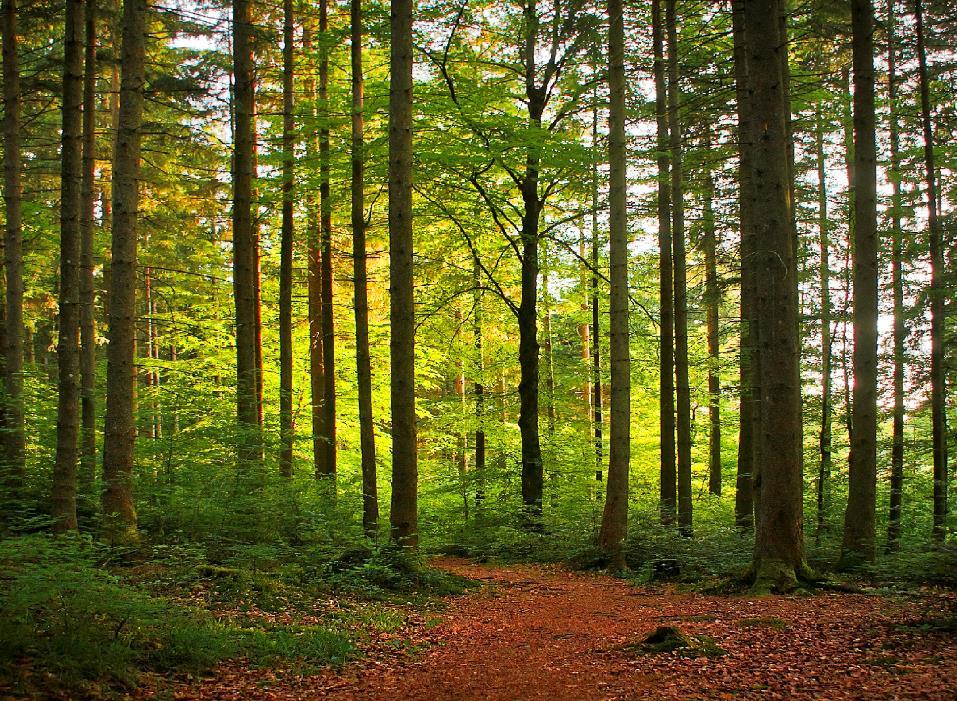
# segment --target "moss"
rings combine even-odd
[[[709,636],[701,635],[688,635],[676,627],[670,626],[661,626],[640,642],[626,647],[629,651],[641,654],[650,654],[673,653],[681,657],[695,658],[700,657],[712,658],[727,655],[727,651],[720,647],[714,639]]]

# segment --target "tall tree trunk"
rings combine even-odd
[[[332,205],[330,187],[330,177],[331,167],[330,154],[328,85],[329,81],[328,38],[328,17],[327,0],[319,0],[319,30],[322,37],[322,43],[319,73],[320,140],[320,217],[321,285],[322,308],[321,315],[324,380],[323,402],[325,435],[324,440],[324,466],[328,475],[334,479],[337,471],[335,361],[335,341],[333,295],[332,239]]]
[[[280,440],[279,469],[282,476],[289,478],[293,473],[293,446],[294,440],[293,407],[292,289],[294,222],[294,91],[294,60],[293,47],[294,21],[292,0],[283,0],[283,71],[282,76],[283,110],[282,143],[283,148],[281,222],[279,313],[280,369]]]
[[[253,57],[251,42],[252,29],[249,0],[233,0],[233,36],[234,110],[233,201],[232,223],[233,227],[233,281],[236,317],[237,385],[238,460],[241,469],[255,467],[262,459],[262,436],[259,415],[257,356],[257,243],[254,235],[252,206],[254,133],[253,128],[254,94]]]
[[[325,443],[325,412],[323,408],[325,385],[323,358],[322,314],[322,280],[319,223],[317,202],[313,194],[309,192],[306,197],[308,323],[310,343],[309,347],[310,403],[312,423],[313,467],[316,478],[320,479],[327,475]],[[317,122],[318,114],[314,76],[312,71],[307,71],[303,87],[309,104],[313,123]],[[306,140],[306,155],[309,162],[314,163],[318,154],[318,130],[312,130]],[[308,54],[312,48],[312,23],[306,20],[303,25],[302,39],[304,51]]]
[[[368,312],[368,285],[364,201],[364,176],[365,164],[364,141],[364,83],[362,61],[362,48],[363,25],[361,0],[351,0],[352,133],[351,156],[352,173],[351,190],[351,220],[353,239],[354,302],[356,329],[357,386],[360,432],[361,467],[363,496],[363,526],[366,536],[373,539],[377,537],[379,516],[378,505],[375,438],[372,408],[372,383]]]
[[[721,429],[720,401],[721,397],[720,362],[720,312],[721,294],[717,270],[717,249],[718,245],[713,208],[714,184],[710,163],[711,143],[711,132],[709,124],[705,124],[705,144],[706,152],[709,156],[706,161],[703,188],[703,246],[705,258],[706,276],[705,284],[708,364],[709,418],[709,492],[720,497],[722,489]]]
[[[78,454],[80,385],[79,380],[79,293],[80,219],[82,168],[82,119],[84,0],[68,0],[66,7],[64,47],[61,154],[60,260],[59,326],[58,345],[58,393],[56,454],[53,472],[52,511],[55,531],[61,532],[77,528],[76,505],[76,473]]]
[[[549,438],[553,438],[556,419],[555,392],[554,358],[553,351],[551,298],[548,288],[548,269],[543,272],[542,281],[542,305],[544,314],[543,327],[543,348],[545,360],[546,415]]]
[[[676,5],[676,0],[666,0],[666,13],[668,60],[668,88],[669,146],[671,154],[671,181],[674,303],[675,367],[677,404],[676,408],[677,450],[678,524],[683,535],[690,536],[692,532],[691,413],[688,349],[687,280],[683,195],[682,134],[680,119],[680,87]]]
[[[760,352],[760,454],[767,458],[761,469],[756,488],[758,495],[754,560],[755,587],[789,590],[806,568],[803,535],[801,394],[800,390],[797,281],[794,275],[795,238],[789,203],[789,177],[787,119],[788,109],[781,72],[783,51],[787,51],[787,42],[782,39],[778,20],[779,0],[745,1],[745,30],[748,45],[751,124],[754,165],[753,192],[753,209],[763,214],[755,223],[755,282],[754,312],[756,339]]]
[[[258,176],[259,154],[258,108],[256,99],[258,84],[258,74],[253,60],[251,89],[251,117],[250,121],[251,141],[251,233],[254,283],[253,296],[254,296],[255,372],[256,404],[258,428],[261,434],[264,424],[264,374],[262,324],[261,245],[260,194]],[[249,36],[251,55],[255,56],[254,31],[251,28]],[[261,440],[258,448],[260,452],[260,462],[264,457],[264,444]]]
[[[831,387],[832,359],[830,272],[830,248],[828,207],[827,166],[825,158],[823,118],[818,105],[815,140],[818,181],[818,220],[820,253],[819,276],[821,292],[821,341],[822,345],[821,422],[819,438],[819,450],[820,456],[817,485],[817,513],[815,540],[818,544],[827,526],[828,493],[832,459],[832,391]]]
[[[24,293],[23,268],[22,197],[20,136],[21,96],[16,23],[18,9],[16,0],[4,0],[2,7],[3,18],[2,39],[4,116],[3,121],[3,195],[6,218],[4,236],[6,285],[5,290],[5,340],[3,348],[3,376],[6,404],[3,409],[4,419],[4,445],[2,482],[7,498],[16,498],[20,493],[25,473],[25,442],[22,403],[22,378],[24,358],[23,297]]]
[[[933,493],[933,536],[939,542],[943,541],[946,533],[945,522],[948,511],[947,498],[948,475],[947,470],[947,438],[946,432],[944,346],[945,316],[944,303],[945,295],[943,241],[939,219],[933,130],[929,90],[929,81],[924,31],[923,0],[915,0],[915,11],[919,68],[921,113],[923,133],[929,242],[931,265],[930,297],[931,319],[931,369],[930,367],[934,488]]]
[[[412,130],[413,0],[393,0],[391,7],[390,86],[389,111],[389,205],[391,365],[392,460],[391,538],[399,546],[416,547],[418,543],[417,497],[417,466],[414,347],[415,325],[412,210]]]
[[[669,524],[674,522],[677,510],[677,473],[675,457],[674,316],[674,298],[671,223],[671,188],[666,70],[664,55],[663,25],[659,0],[652,0],[652,23],[657,134],[657,207],[659,251],[660,333],[659,339],[660,381],[659,401],[660,413],[660,513],[662,523]]]
[[[850,567],[875,558],[875,535],[877,432],[878,255],[876,167],[877,156],[875,132],[875,92],[873,58],[874,17],[871,0],[851,0],[853,34],[855,163],[853,187],[854,191],[854,347],[853,364],[854,376],[853,419],[854,431],[849,458],[849,490],[842,546],[841,565]]]
[[[137,234],[141,129],[144,104],[146,22],[147,0],[123,0],[120,103],[117,138],[114,157],[112,241],[112,276],[110,293],[109,342],[107,352],[107,386],[103,460],[105,489],[101,500],[105,529],[112,542],[135,539],[137,520],[132,491],[133,452],[135,437],[134,413]]]
[[[463,519],[467,522],[469,518],[469,506],[467,476],[468,468],[468,433],[461,427],[458,431],[455,453],[455,460],[459,475],[460,493],[463,503]],[[456,370],[454,381],[454,389],[458,404],[459,425],[464,426],[467,413],[465,363],[464,356],[460,354],[455,362]],[[460,309],[455,309],[455,316],[456,329],[461,333],[464,325],[464,317]]]
[[[598,118],[597,101],[592,113],[592,138],[593,162],[591,192],[592,199],[591,236],[591,292],[592,386],[592,407],[596,481],[601,482],[603,478],[603,405],[601,365],[599,276],[598,271],[600,259],[599,250],[599,224],[598,211],[599,189]]]
[[[901,222],[902,203],[900,182],[901,172],[900,143],[897,97],[896,17],[894,0],[888,0],[887,17],[888,51],[887,59],[888,71],[888,112],[890,152],[889,178],[892,186],[891,222],[892,252],[893,336],[893,379],[894,395],[889,515],[888,519],[887,552],[895,552],[899,549],[900,541],[904,469],[904,342],[905,336],[902,263],[903,255],[903,236]]]
[[[485,487],[486,437],[485,431],[484,338],[481,280],[481,270],[478,259],[473,256],[473,336],[476,357],[474,375],[475,418],[476,423],[475,436],[475,451],[474,464],[477,483],[475,497],[476,511],[480,509],[485,496]]]
[[[598,546],[608,555],[612,568],[623,569],[625,565],[623,547],[627,532],[630,451],[630,370],[628,268],[626,119],[626,84],[624,60],[624,16],[622,0],[609,0],[607,7],[609,22],[608,46],[609,60],[608,78],[610,99],[609,108],[609,154],[610,176],[609,203],[610,251],[610,330],[611,410],[609,466],[606,497]]]
[[[589,310],[589,294],[587,290],[590,274],[586,263],[587,257],[584,217],[579,225],[579,253],[581,278],[580,282],[582,295],[580,310],[583,316],[582,322],[578,325],[580,348],[580,357],[584,374],[581,392],[588,424],[588,434],[591,435],[593,417],[592,410],[592,400],[590,354],[591,348],[590,325],[585,318]]]
[[[742,532],[751,531],[754,525],[754,476],[757,453],[760,413],[757,408],[759,353],[754,332],[754,256],[756,244],[753,205],[753,175],[754,171],[747,39],[744,14],[745,0],[732,0],[732,11],[735,85],[737,118],[739,210],[741,273],[740,292],[740,352],[739,371],[740,393],[739,429],[735,494],[735,526]]]

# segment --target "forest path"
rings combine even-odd
[[[707,596],[657,587],[635,587],[607,576],[573,573],[555,567],[483,565],[442,557],[434,565],[486,584],[471,593],[450,599],[439,620],[402,633],[423,647],[413,655],[375,654],[339,670],[307,678],[265,680],[250,670],[247,684],[233,678],[234,697],[221,686],[215,698],[412,700],[653,699],[957,699],[957,642],[952,629],[928,633],[926,623],[953,621],[955,598],[935,597],[906,600],[843,593],[796,597]],[[686,658],[673,654],[637,654],[626,649],[662,624],[678,626],[689,635],[708,635],[729,654],[714,658]],[[206,697],[202,692],[177,698]]]

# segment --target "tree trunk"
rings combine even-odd
[[[657,131],[657,205],[660,277],[660,339],[659,348],[660,370],[660,512],[662,524],[674,523],[677,509],[677,474],[675,458],[674,317],[674,298],[671,223],[671,189],[667,92],[665,72],[664,46],[660,0],[652,0],[652,25],[654,60],[654,72]]]
[[[744,0],[734,0],[732,4],[735,85],[737,114],[739,213],[741,272],[740,293],[740,349],[739,372],[740,392],[739,429],[735,494],[735,523],[740,532],[752,531],[754,524],[754,473],[760,414],[757,410],[757,386],[758,350],[753,332],[755,227],[752,206],[754,198],[752,176],[754,171],[749,78],[748,49],[744,16]]]
[[[900,541],[904,469],[904,342],[905,336],[902,263],[903,255],[903,236],[901,224],[902,197],[900,184],[901,168],[897,97],[896,17],[894,0],[888,0],[887,17],[888,51],[887,59],[888,71],[888,119],[890,150],[889,178],[892,185],[891,224],[892,249],[893,333],[893,376],[894,398],[889,511],[887,539],[887,552],[895,552],[899,549]]]
[[[855,146],[854,191],[854,344],[853,367],[854,373],[853,424],[855,428],[849,458],[849,490],[842,546],[841,565],[848,568],[875,559],[876,458],[877,422],[878,266],[875,112],[873,45],[874,18],[871,0],[852,0],[854,84],[854,142]]]
[[[81,420],[79,491],[88,508],[93,500],[96,468],[96,409],[95,404],[96,382],[95,313],[94,258],[93,254],[94,240],[96,110],[95,112],[97,67],[96,56],[96,0],[86,0],[82,139],[83,143],[80,226],[81,235],[80,266],[80,342]]]
[[[592,136],[593,162],[591,190],[592,200],[591,237],[591,261],[592,265],[591,290],[592,388],[592,406],[596,481],[601,482],[603,478],[603,406],[601,365],[599,276],[598,271],[600,259],[599,252],[599,227],[598,212],[599,190],[599,168],[597,144],[598,140],[598,110],[597,105],[593,108],[592,123]]]
[[[235,113],[233,171],[233,281],[236,317],[237,385],[238,460],[242,471],[255,466],[262,460],[262,437],[259,416],[257,357],[257,244],[253,229],[252,197],[253,177],[253,113],[254,109],[252,33],[249,0],[233,0],[233,57]]]
[[[477,483],[475,497],[476,510],[480,509],[485,496],[485,471],[486,453],[485,416],[484,355],[483,324],[481,280],[481,271],[478,260],[473,257],[473,333],[476,361],[474,374],[475,418],[476,423],[474,467]]]
[[[706,158],[706,170],[704,175],[703,208],[703,239],[702,244],[705,256],[706,278],[705,283],[708,365],[709,415],[709,492],[720,497],[722,489],[721,431],[720,401],[721,397],[720,362],[720,313],[721,294],[717,270],[717,248],[718,244],[713,209],[714,183],[710,165],[710,158]],[[711,132],[709,124],[705,124],[706,141],[705,145],[706,153],[711,155]]]
[[[280,373],[280,440],[279,469],[282,476],[291,478],[293,473],[293,453],[294,433],[292,400],[293,396],[292,293],[294,224],[294,70],[293,37],[294,29],[293,0],[283,0],[283,62],[282,85],[283,109],[282,142],[283,153],[282,168],[282,182],[279,311]]]
[[[945,399],[946,395],[944,357],[945,296],[943,238],[939,221],[933,128],[929,92],[929,82],[923,20],[923,0],[915,0],[915,11],[919,68],[921,112],[923,132],[929,243],[931,266],[930,297],[931,319],[931,366],[930,370],[934,490],[933,488],[933,537],[941,543],[946,535],[947,497],[947,445]]]
[[[369,333],[367,254],[366,250],[364,200],[364,176],[365,164],[364,141],[364,86],[362,62],[362,43],[363,29],[361,0],[351,0],[352,132],[351,160],[352,170],[351,193],[351,219],[353,240],[354,303],[356,327],[357,386],[360,432],[361,467],[363,496],[363,526],[366,536],[373,539],[377,537],[379,516],[378,505],[375,440],[372,407],[372,382]]]
[[[824,149],[822,116],[818,107],[815,141],[818,181],[818,220],[820,253],[819,276],[821,292],[821,306],[822,380],[821,384],[822,406],[819,446],[820,457],[817,486],[817,514],[815,542],[819,543],[822,535],[827,526],[828,493],[832,459],[832,392],[831,387],[832,359],[830,273],[830,247],[828,209],[827,168]]]
[[[123,0],[120,103],[113,176],[112,267],[110,297],[109,342],[107,352],[107,385],[104,448],[104,479],[106,487],[102,497],[102,508],[106,532],[114,543],[135,539],[137,521],[132,492],[133,451],[135,438],[134,414],[137,229],[139,194],[138,190],[142,117],[144,106],[146,20],[147,7],[146,0]]]
[[[80,385],[79,380],[79,293],[80,219],[82,168],[82,119],[84,0],[68,0],[66,6],[63,77],[61,161],[60,252],[59,330],[57,351],[58,363],[58,395],[56,456],[53,470],[52,513],[55,531],[61,532],[77,528],[76,507],[76,473],[78,454]]]
[[[553,439],[555,428],[556,416],[554,363],[552,329],[552,320],[551,299],[548,287],[548,270],[546,269],[542,276],[542,305],[544,314],[543,327],[543,347],[545,363],[546,415],[549,439]]]
[[[337,471],[335,362],[335,342],[333,296],[332,237],[332,207],[330,187],[330,154],[328,90],[329,74],[328,47],[326,43],[328,31],[327,0],[320,0],[319,30],[323,43],[319,68],[320,150],[320,220],[321,286],[322,307],[321,314],[324,386],[323,390],[325,471],[334,480]]]
[[[323,357],[322,316],[322,278],[318,210],[315,198],[310,192],[306,197],[308,322],[310,343],[309,348],[310,404],[312,423],[313,467],[316,478],[320,479],[327,475],[325,444],[325,413],[323,407],[325,384]],[[313,124],[318,120],[314,74],[308,71],[304,83],[304,90],[310,105]],[[307,162],[314,163],[317,157],[318,145],[317,131],[313,130],[306,139]],[[306,21],[303,25],[302,39],[304,51],[308,54],[312,48],[312,22]]]
[[[630,372],[628,273],[626,118],[626,84],[624,60],[624,17],[622,0],[609,0],[607,8],[609,20],[608,50],[609,56],[608,78],[610,99],[609,108],[609,154],[610,176],[609,203],[610,251],[610,350],[611,392],[610,453],[606,497],[598,545],[607,555],[614,570],[625,567],[623,547],[627,532],[630,449]]]
[[[418,543],[417,498],[417,461],[415,395],[415,362],[414,347],[415,325],[412,210],[412,130],[413,0],[393,0],[391,9],[390,86],[389,111],[389,206],[391,365],[392,459],[392,494],[390,520],[392,541],[400,546],[416,547]]]
[[[752,142],[754,146],[753,208],[763,214],[756,222],[754,333],[760,350],[760,454],[766,458],[756,487],[759,496],[753,569],[756,589],[791,589],[807,567],[804,560],[802,486],[802,438],[799,358],[797,281],[794,276],[795,239],[789,203],[789,181],[787,111],[781,68],[787,44],[780,35],[778,0],[745,1],[745,28],[748,50]]]
[[[24,293],[23,268],[22,198],[20,137],[21,97],[16,21],[18,12],[16,0],[4,0],[2,7],[3,20],[2,39],[4,116],[3,121],[3,166],[4,174],[3,195],[6,217],[4,237],[6,282],[5,291],[5,340],[3,350],[3,380],[7,401],[3,408],[4,420],[4,445],[2,482],[8,498],[16,498],[22,489],[25,472],[25,443],[22,401],[22,378],[24,358],[23,297]]]

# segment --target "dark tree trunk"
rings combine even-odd
[[[609,558],[612,569],[623,569],[625,565],[623,547],[627,532],[630,451],[630,370],[628,268],[626,118],[626,83],[624,59],[624,16],[622,0],[609,0],[607,8],[609,20],[608,50],[609,58],[608,79],[610,99],[609,110],[609,154],[610,176],[609,203],[610,251],[610,350],[611,392],[610,453],[606,497],[599,539],[599,547]]]
[[[855,163],[853,187],[854,191],[854,349],[853,362],[854,378],[853,419],[854,431],[849,459],[849,490],[842,546],[841,565],[848,567],[875,560],[875,545],[877,402],[878,244],[877,217],[875,111],[875,93],[873,55],[874,16],[871,0],[851,0],[853,34]]]
[[[749,81],[748,50],[744,16],[745,0],[734,0],[732,4],[736,106],[738,123],[737,130],[739,164],[738,169],[741,276],[740,289],[740,354],[739,371],[740,393],[739,429],[735,494],[735,524],[741,532],[751,531],[754,524],[754,472],[760,415],[757,409],[757,384],[758,350],[753,332],[754,265],[755,235],[753,209],[753,153]]]
[[[283,0],[283,70],[282,77],[283,111],[282,144],[283,151],[282,172],[281,234],[279,308],[280,376],[280,440],[279,469],[282,476],[289,478],[293,473],[293,446],[294,440],[293,407],[292,289],[294,222],[294,72],[293,35],[294,29],[293,0]]]
[[[765,457],[756,486],[758,494],[754,566],[756,588],[791,589],[805,569],[803,532],[801,391],[800,393],[797,283],[794,274],[795,239],[789,203],[790,192],[787,123],[788,109],[781,70],[787,45],[779,30],[779,0],[745,1],[745,30],[748,41],[751,132],[754,149],[753,208],[763,214],[755,223],[755,283],[754,312],[756,340],[760,350],[760,454]]]
[[[888,0],[887,13],[888,55],[888,119],[890,150],[890,171],[889,176],[892,186],[892,197],[891,212],[893,320],[893,376],[894,398],[889,511],[887,539],[887,552],[897,552],[900,544],[904,467],[904,342],[905,336],[902,263],[903,255],[903,237],[901,223],[901,213],[902,203],[900,181],[901,172],[900,137],[897,121],[899,115],[897,97],[896,17],[894,0]]]
[[[832,461],[832,393],[831,385],[832,359],[830,272],[830,248],[828,206],[827,171],[823,141],[824,129],[819,106],[815,138],[818,181],[818,220],[820,253],[819,276],[821,292],[821,333],[822,351],[821,382],[822,408],[819,441],[820,458],[817,485],[817,515],[815,539],[818,543],[827,526],[826,522],[828,506],[829,483]]]
[[[322,299],[321,314],[324,387],[323,394],[324,428],[324,467],[328,475],[334,478],[337,471],[335,361],[335,342],[333,296],[332,235],[332,205],[330,187],[330,152],[328,91],[329,73],[328,48],[326,43],[328,31],[327,0],[319,0],[319,30],[323,41],[319,72],[320,144],[320,220],[321,294]]]
[[[233,0],[233,34],[234,114],[233,199],[233,281],[236,315],[238,458],[242,470],[255,466],[262,458],[262,440],[258,394],[257,347],[257,242],[254,234],[252,206],[254,133],[253,128],[254,95],[253,56],[251,41],[252,29],[249,0]]]
[[[548,286],[548,268],[542,273],[542,305],[544,314],[543,325],[543,347],[545,363],[546,414],[549,440],[554,436],[556,418],[554,362],[553,347],[551,298]]]
[[[392,541],[401,546],[416,547],[418,543],[417,498],[417,461],[415,395],[415,366],[414,347],[415,325],[412,210],[412,130],[413,0],[393,0],[391,8],[390,87],[389,112],[389,207],[391,363],[392,457],[392,494],[390,520]]]
[[[674,298],[671,223],[671,188],[666,70],[664,54],[663,25],[659,0],[652,0],[652,22],[657,131],[657,203],[660,279],[660,340],[659,347],[660,369],[660,510],[662,523],[669,524],[674,522],[677,510],[677,476],[675,452],[674,321]]]
[[[481,281],[481,271],[478,260],[473,258],[473,335],[476,358],[474,387],[476,428],[475,432],[474,465],[477,485],[475,495],[476,511],[480,508],[485,495],[485,476],[486,448],[485,419],[485,392],[484,379],[485,371],[484,362],[483,319]]]
[[[601,482],[603,478],[603,406],[601,366],[599,275],[598,271],[600,259],[599,252],[599,234],[598,211],[599,189],[599,166],[597,145],[598,139],[598,111],[596,106],[593,111],[592,128],[593,167],[591,188],[592,202],[591,237],[591,261],[592,265],[591,284],[591,328],[592,350],[591,354],[592,364],[592,407],[596,481]]]
[[[107,386],[103,460],[105,489],[102,498],[104,526],[112,542],[135,539],[137,520],[132,491],[133,452],[135,436],[134,420],[136,289],[138,190],[142,117],[144,106],[146,20],[147,0],[123,0],[120,100],[117,137],[113,169],[112,274],[110,293],[109,341],[107,353]]]
[[[55,531],[61,532],[77,528],[76,505],[76,472],[78,457],[80,383],[79,378],[79,294],[80,220],[82,169],[82,119],[84,0],[67,0],[64,45],[61,152],[60,257],[59,326],[57,353],[58,361],[58,387],[56,455],[53,472],[52,513]]]
[[[377,538],[379,516],[378,503],[375,438],[372,408],[372,382],[368,312],[368,285],[364,203],[364,175],[365,165],[364,142],[364,87],[362,61],[362,43],[363,29],[361,0],[351,0],[352,132],[351,158],[352,170],[351,193],[351,218],[353,242],[354,303],[356,327],[357,386],[360,432],[361,467],[363,496],[363,525],[367,538]]]
[[[708,362],[709,422],[709,492],[720,497],[722,489],[721,428],[720,402],[721,396],[720,361],[720,313],[721,294],[717,268],[717,249],[718,245],[713,206],[714,192],[714,183],[710,165],[710,158],[707,158],[703,187],[703,237],[702,246],[704,250],[706,271],[705,292]],[[711,127],[705,124],[706,139],[705,146],[707,154],[711,154]]]
[[[23,264],[22,201],[20,131],[21,107],[21,94],[17,39],[17,0],[5,0],[2,4],[2,39],[4,115],[3,122],[3,196],[5,207],[5,224],[4,237],[6,282],[5,289],[3,364],[3,376],[6,404],[3,408],[3,427],[2,484],[6,491],[5,498],[16,498],[20,493],[25,473],[25,442],[22,403],[22,378],[24,358],[23,297],[24,293]]]
[[[945,295],[943,241],[939,219],[933,130],[929,90],[929,82],[923,20],[923,0],[915,0],[915,11],[920,84],[921,113],[923,132],[929,243],[931,266],[930,296],[931,318],[931,369],[930,367],[934,488],[933,493],[933,535],[938,542],[943,541],[946,531],[948,473],[947,468],[947,440],[945,402],[946,395],[944,357]]]

